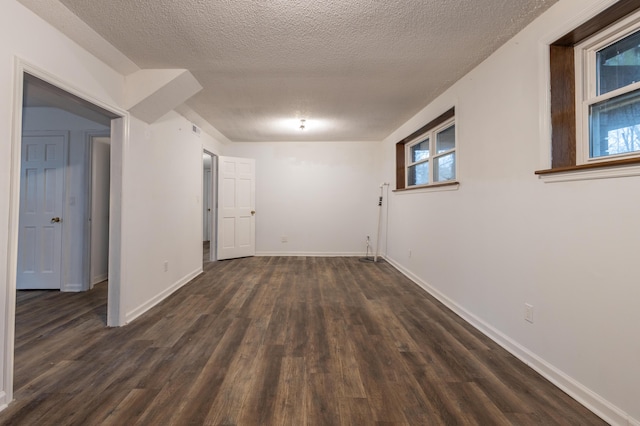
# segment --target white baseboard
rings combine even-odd
[[[66,292],[81,292],[85,290],[84,286],[80,283],[69,283],[65,285],[64,284],[64,289],[61,289],[61,291]]]
[[[385,258],[388,262],[400,272],[492,340],[519,359],[587,408],[607,422],[613,425],[640,426],[640,421],[635,419],[619,408],[557,368],[506,335],[462,307],[441,292],[424,281],[393,259]]]
[[[202,268],[200,268],[186,275],[165,290],[137,308],[129,312],[125,316],[125,324],[127,324],[134,320],[152,308],[162,301],[203,272]]]
[[[283,252],[273,252],[266,251],[262,252],[256,252],[256,257],[272,257],[276,256],[291,257],[360,257],[364,257],[366,253],[358,252]],[[371,257],[374,255],[370,255]]]
[[[102,282],[108,279],[108,274],[105,273],[92,278],[91,281],[91,286],[95,286],[94,285]]]
[[[5,410],[3,409],[7,408],[9,401],[7,401],[7,395],[5,391],[0,391],[0,411]]]

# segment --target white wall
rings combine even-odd
[[[6,343],[7,335],[11,333],[8,328],[7,313],[12,302],[7,286],[8,271],[9,223],[12,129],[14,90],[14,59],[16,55],[70,82],[104,101],[117,104],[121,97],[122,77],[99,61],[72,43],[60,33],[46,25],[37,17],[13,0],[4,0],[2,6],[2,14],[0,14],[0,100],[0,210],[0,316],[2,323],[0,330],[0,341],[2,345],[0,352],[0,406],[6,403],[7,386],[10,382],[6,369],[7,363],[13,356]]]
[[[402,270],[530,364],[614,423],[640,422],[640,308],[640,281],[636,263],[640,246],[640,228],[638,224],[640,177],[544,184],[533,172],[548,167],[549,137],[544,122],[547,88],[544,83],[548,67],[543,54],[543,41],[569,31],[576,23],[571,21],[590,9],[612,3],[593,0],[562,0],[551,9],[384,141],[385,176],[393,181],[395,173],[395,143],[452,106],[456,105],[460,188],[456,191],[428,193],[394,193],[390,201],[388,256]],[[524,322],[524,303],[534,305],[534,324]]]
[[[223,145],[206,134],[194,135],[188,122],[176,113],[170,113],[153,125],[148,125],[134,118],[130,120],[127,143],[122,147],[122,236],[123,240],[121,269],[123,306],[122,311],[125,322],[133,319],[169,293],[201,268],[202,244],[201,237],[202,149],[222,154]],[[0,402],[0,408],[8,402],[13,351],[7,340],[12,333],[7,315],[14,300],[14,293],[8,288],[9,268],[16,268],[8,258],[11,172],[15,57],[19,57],[89,96],[115,108],[120,108],[124,97],[124,77],[79,47],[14,0],[4,0],[0,17],[0,296]],[[166,260],[170,266],[167,273],[162,266]]]
[[[84,235],[85,237],[86,182],[91,177],[87,174],[86,165],[86,159],[87,147],[86,132],[93,131],[110,131],[105,126],[56,108],[29,107],[23,110],[23,131],[53,130],[66,131],[69,135],[69,144],[68,165],[65,178],[68,184],[65,196],[64,213],[64,230],[63,243],[68,254],[64,259],[61,290],[81,291],[84,279],[82,265],[86,259]]]
[[[90,256],[89,275],[90,289],[96,284],[108,279],[109,255],[109,228],[111,149],[111,137],[91,137],[90,143],[91,147],[91,183],[90,228],[91,243],[89,249]]]
[[[130,202],[127,211],[128,226],[127,247],[128,256],[136,256],[136,267],[130,269],[127,279],[130,284],[125,291],[125,312],[127,321],[132,320],[202,271],[202,143],[200,137],[192,133],[188,121],[173,111],[151,125],[133,118],[130,131],[144,136],[131,141],[129,152],[130,161],[134,162],[130,170],[126,192],[127,198]],[[165,262],[169,263],[165,272]]]
[[[256,143],[235,143],[227,148],[227,155],[256,159],[256,254],[261,255],[363,255],[365,251],[365,239],[368,234],[374,241],[377,216],[378,187],[380,142],[260,142]],[[282,243],[282,236],[287,237],[288,242]]]

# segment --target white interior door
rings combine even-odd
[[[235,157],[219,157],[218,164],[218,217],[217,256],[218,260],[251,256],[255,255],[255,160]]]
[[[17,289],[61,289],[62,220],[64,191],[64,176],[66,160],[67,133],[45,132],[24,133],[22,145],[20,204],[17,276]]]
[[[91,236],[90,255],[90,287],[107,279],[108,275],[109,255],[109,211],[110,189],[110,137],[96,136],[91,139],[92,146],[91,151],[91,196],[90,229]]]
[[[211,169],[205,167],[203,174],[203,241],[211,241],[211,216],[212,212],[211,207]]]

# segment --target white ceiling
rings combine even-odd
[[[140,68],[185,68],[192,72],[204,89],[185,103],[232,141],[318,141],[381,140],[388,135],[489,55],[557,0],[238,0],[46,0],[47,6],[38,9],[32,5],[45,0],[19,0],[61,29],[59,14],[71,12],[125,55]],[[306,118],[307,130],[300,132],[299,118]]]

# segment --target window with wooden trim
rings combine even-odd
[[[457,171],[456,156],[455,110],[452,108],[396,144],[396,189],[408,189],[442,185],[456,182]]]
[[[637,115],[631,106],[635,101],[634,90],[639,89],[633,81],[624,83],[628,77],[623,77],[630,68],[624,71],[622,65],[618,70],[622,82],[614,83],[616,78],[606,74],[614,71],[614,64],[631,63],[629,58],[634,55],[635,49],[626,45],[634,40],[635,30],[622,22],[638,11],[638,0],[621,0],[616,3],[550,45],[551,122],[552,128],[551,169],[536,171],[540,174],[640,163],[640,153],[624,148],[609,147],[609,134],[620,133],[618,137],[625,137],[625,132],[630,133],[640,121],[633,118],[627,120],[627,124],[621,124],[623,116]],[[615,60],[616,51],[630,51]],[[598,72],[598,60],[603,61]],[[607,87],[616,87],[612,91]],[[599,78],[604,80],[598,83]]]
[[[615,158],[640,157],[640,14],[636,13],[628,18],[584,41],[575,47],[576,63],[576,92],[577,143],[576,160],[577,164],[604,161]]]

